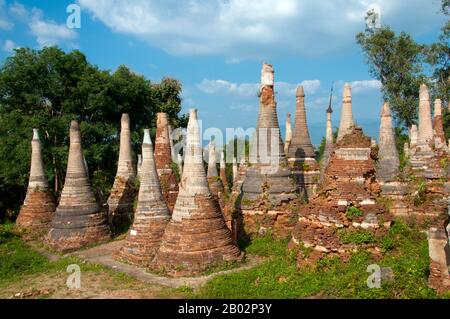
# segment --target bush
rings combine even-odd
[[[363,213],[361,210],[356,207],[352,206],[348,206],[346,212],[346,217],[351,220],[352,219],[356,217],[360,217],[364,214]]]
[[[376,242],[376,238],[374,234],[368,231],[362,230],[353,230],[339,229],[338,232],[338,236],[340,240],[343,244],[367,244]]]

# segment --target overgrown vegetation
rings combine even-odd
[[[354,206],[351,206],[351,205],[347,207],[346,212],[345,214],[347,218],[351,220],[355,218],[356,217],[361,217],[363,214],[362,210]]]
[[[429,270],[428,247],[426,236],[418,230],[396,221],[385,236],[375,239],[382,248],[381,257],[376,257],[365,251],[359,251],[352,254],[347,262],[332,256],[323,258],[317,261],[315,267],[297,269],[296,260],[287,249],[287,240],[277,241],[268,236],[254,239],[252,243],[246,249],[247,253],[257,254],[270,257],[269,261],[252,269],[217,277],[210,281],[196,293],[192,292],[188,296],[203,298],[303,298],[307,297],[354,298],[437,298],[435,292],[427,287],[427,278]],[[395,276],[393,282],[383,283],[380,289],[369,289],[366,283],[368,276],[367,267],[374,263],[382,267],[391,267]]]
[[[102,191],[107,198],[117,169],[120,121],[121,113],[129,113],[131,118],[132,143],[135,154],[139,153],[144,128],[151,127],[154,135],[157,112],[167,112],[173,127],[185,126],[187,118],[179,115],[181,108],[181,84],[175,79],[165,78],[159,83],[154,83],[124,66],[120,66],[113,72],[102,70],[88,62],[86,56],[77,50],[67,53],[55,47],[47,47],[40,50],[22,48],[18,49],[0,65],[0,221],[6,217],[12,219],[23,201],[27,187],[31,148],[30,142],[33,128],[38,128],[40,132],[45,170],[51,188],[57,193],[61,191],[64,181],[67,162],[69,122],[73,119],[79,120],[83,141],[83,148],[94,188]]]

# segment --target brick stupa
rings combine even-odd
[[[405,200],[409,190],[408,185],[399,178],[400,171],[399,170],[400,164],[398,152],[396,146],[395,135],[392,123],[392,117],[389,103],[385,102],[382,108],[381,113],[378,153],[378,161],[376,169],[376,173],[382,192],[382,194],[391,200],[391,204],[390,211],[393,215],[402,216],[409,212],[408,204]]]
[[[352,108],[352,104],[351,87],[349,83],[345,83],[343,91],[343,101],[341,113],[340,124],[337,139],[339,142],[346,134],[350,133],[355,125],[354,122]]]
[[[274,228],[274,234],[282,236],[289,231],[288,220],[293,211],[286,206],[297,200],[297,186],[288,167],[278,123],[274,87],[274,71],[272,66],[268,64],[263,64],[261,75],[260,104],[258,120],[256,130],[250,145],[250,165],[246,170],[246,174],[242,189],[241,211],[243,220],[242,224],[245,228],[244,232],[248,234],[261,233],[270,228]]]
[[[219,202],[221,209],[223,210],[225,204],[224,201],[224,187],[218,173],[217,169],[216,152],[215,141],[212,139],[209,144],[208,151],[208,160],[207,175],[208,185],[211,193]]]
[[[434,117],[433,121],[434,133],[434,145],[436,149],[444,150],[446,151],[447,146],[446,141],[443,124],[442,109],[442,103],[440,99],[436,99],[434,105]]]
[[[27,192],[23,205],[16,220],[16,224],[19,229],[35,233],[48,230],[56,205],[55,199],[51,190],[49,190],[47,178],[45,177],[45,173],[41,150],[41,146],[39,136],[38,129],[33,129],[33,137],[31,143],[32,154],[31,155],[31,161],[30,174]]]
[[[130,119],[128,114],[122,114],[121,123],[120,144],[117,173],[115,179],[108,201],[108,217],[110,225],[114,230],[124,228],[129,226],[133,219],[133,205],[137,192],[135,184],[136,173],[134,168],[131,142]]]
[[[298,223],[293,231],[290,246],[296,246],[300,244],[313,249],[311,256],[307,257],[299,253],[299,261],[311,260],[325,253],[348,254],[356,247],[352,244],[347,244],[341,241],[339,235],[339,231],[353,231],[361,228],[375,232],[380,229],[380,223],[389,228],[392,218],[376,200],[379,195],[379,187],[375,174],[375,168],[376,152],[371,147],[371,139],[363,134],[362,129],[354,127],[350,132],[345,135],[335,145],[328,166],[325,171],[324,182],[317,194],[311,201],[300,208]]]
[[[225,190],[225,191],[229,191],[229,187],[227,175],[226,170],[225,156],[223,151],[221,151],[220,166],[220,171],[219,175]]]
[[[166,227],[170,219],[169,210],[162,194],[161,188],[155,164],[149,129],[145,129],[142,147],[143,160],[139,192],[136,210],[133,224],[130,229],[124,243],[118,255],[118,259],[137,265],[146,266],[150,263],[159,247]]]
[[[285,154],[288,154],[289,148],[292,141],[292,133],[291,118],[291,114],[289,113],[288,112],[286,116],[285,129],[285,137],[284,150]]]
[[[292,172],[295,177],[300,190],[304,191],[304,195],[308,197],[313,196],[316,191],[319,179],[320,172],[319,167],[315,159],[315,153],[314,148],[311,142],[310,136],[307,124],[305,101],[305,95],[303,86],[298,86],[296,93],[296,103],[295,124],[292,139],[287,156],[292,170]]]
[[[51,228],[47,237],[48,244],[58,251],[63,251],[77,249],[87,245],[101,242],[110,239],[110,234],[106,214],[101,211],[92,191],[83,157],[83,152],[81,144],[81,135],[79,126],[76,121],[72,121],[70,128],[70,143],[67,170],[65,181],[60,200],[51,223]]]
[[[162,190],[170,212],[172,212],[178,195],[178,183],[175,175],[172,169],[172,150],[170,140],[168,118],[166,113],[157,113],[157,124],[155,144],[155,151],[154,153],[156,166],[159,177]]]
[[[211,194],[209,189],[203,162],[200,130],[197,118],[197,110],[191,110],[187,130],[187,142],[183,173],[179,187],[179,192],[171,220],[167,226],[159,249],[151,266],[154,269],[164,270],[167,274],[177,276],[193,275],[206,270],[225,261],[239,260],[242,256],[238,248],[233,244],[231,234],[225,223],[218,203]]]

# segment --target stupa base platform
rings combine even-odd
[[[36,191],[28,191],[25,204],[22,207],[16,221],[17,230],[29,232],[39,232],[39,233],[47,231],[50,227],[52,217],[56,208],[55,198],[50,192]]]
[[[61,252],[75,250],[82,248],[89,245],[102,243],[111,239],[110,231],[104,217],[98,213],[93,213],[95,214],[87,215],[71,216],[61,217],[54,221],[51,229],[46,237],[46,243],[55,250]]]
[[[134,211],[134,202],[137,195],[137,191],[133,180],[125,180],[117,177],[110,196],[108,200],[108,222],[110,226],[114,233],[119,232],[125,230],[130,226],[133,221]]]
[[[450,276],[449,272],[450,262],[450,253],[449,238],[444,228],[433,228],[428,231],[429,243],[430,267],[430,272],[428,280],[428,286],[434,289],[439,293],[450,291]]]

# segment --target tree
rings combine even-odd
[[[112,74],[89,63],[84,54],[77,50],[67,53],[55,47],[49,47],[38,51],[25,48],[15,49],[15,54],[5,60],[0,70],[0,220],[9,211],[18,209],[22,203],[26,190],[30,161],[32,128],[40,128],[43,155],[47,176],[56,193],[60,192],[64,182],[69,142],[68,138],[69,124],[72,119],[79,120],[83,139],[82,144],[94,187],[99,187],[106,193],[112,185],[118,158],[120,119],[122,113],[129,113],[131,118],[132,140],[133,147],[136,153],[140,152],[141,137],[143,133],[143,128],[155,126],[157,112],[168,112],[172,126],[177,127],[186,123],[186,116],[178,117],[181,110],[180,99],[181,85],[177,80],[166,78],[156,85],[122,65]]]
[[[365,53],[371,75],[381,81],[384,99],[390,102],[391,107],[394,117],[398,122],[398,124],[408,127],[414,124],[417,116],[418,100],[418,90],[421,83],[427,81],[423,73],[422,61],[424,52],[424,46],[418,44],[407,34],[403,32],[397,36],[387,25],[378,29],[367,29],[364,33],[360,33],[356,36],[357,42],[362,48]]]
[[[416,43],[411,36],[403,32],[398,35],[387,26],[376,28],[366,28],[365,32],[357,34],[356,38],[357,42],[361,47],[366,57],[370,72],[374,77],[381,81],[384,99],[390,102],[394,117],[398,125],[403,128],[408,128],[416,122],[417,117],[419,85],[426,82],[431,88],[432,98],[439,98],[448,104],[450,85],[450,49],[448,43],[450,31],[450,21],[447,21],[437,42],[428,46]],[[443,14],[449,15],[450,0],[442,0],[441,10]],[[373,17],[370,11],[365,18],[369,20]],[[425,74],[423,70],[430,70],[430,74]]]

